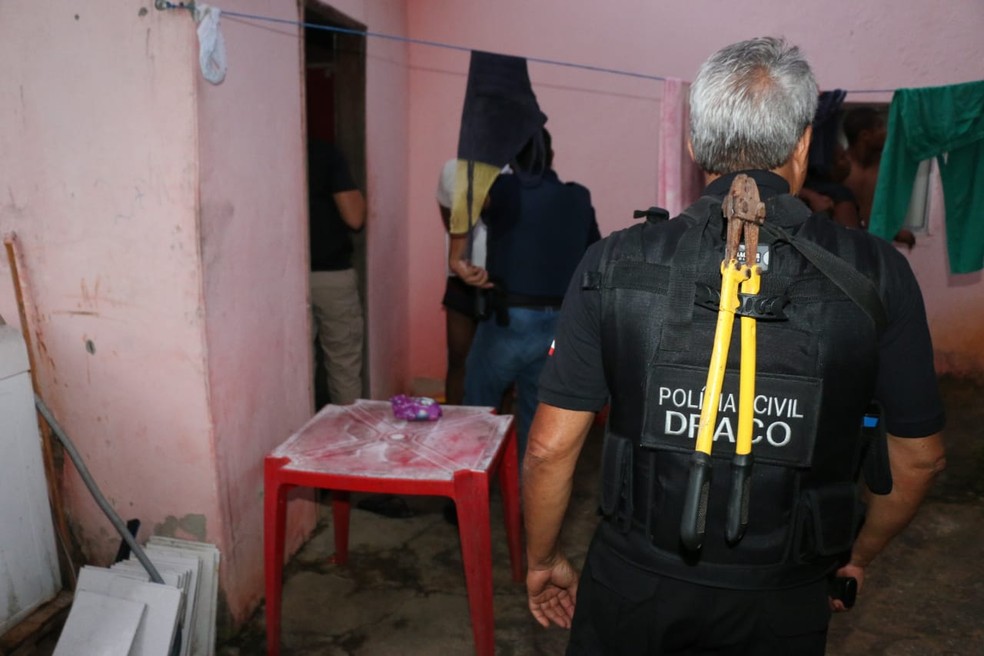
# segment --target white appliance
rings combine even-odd
[[[61,588],[60,575],[32,387],[27,354],[23,338],[18,330],[4,323],[0,317],[0,636],[42,604],[54,597]]]

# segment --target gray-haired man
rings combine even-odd
[[[691,90],[691,149],[708,182],[702,198],[673,221],[649,221],[610,236],[588,251],[566,295],[552,356],[544,372],[523,472],[530,610],[539,622],[572,628],[568,654],[823,654],[831,608],[842,611],[843,602],[828,599],[828,582],[835,574],[863,584],[865,567],[911,519],[944,459],[941,434],[943,415],[921,293],[905,259],[884,241],[816,217],[795,197],[805,177],[818,86],[801,52],[778,39],[760,38],[725,47],[703,64]],[[735,326],[720,397],[712,405],[702,396],[723,295],[722,276],[727,231],[721,204],[740,172],[755,182],[764,207],[757,259],[737,257],[743,271],[761,272],[760,290],[743,287],[730,313],[754,320],[759,336],[739,338],[738,317],[723,320]],[[611,403],[602,458],[601,520],[580,578],[557,543],[576,462],[596,411]],[[857,483],[868,439],[858,434],[872,400],[881,404],[894,487],[888,495],[868,496],[864,526]],[[758,341],[753,407],[751,473],[747,507],[733,488],[738,472],[735,442],[740,435],[739,355]],[[695,461],[710,475],[696,506],[691,496]],[[714,457],[695,456],[703,423],[707,424]],[[715,420],[702,419],[703,405],[716,409]]]

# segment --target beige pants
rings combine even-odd
[[[357,284],[357,275],[354,268],[340,271],[327,271],[311,272],[310,290],[314,324],[320,346],[324,354],[327,373],[328,390],[331,402],[337,404],[347,404],[362,396],[363,315]]]

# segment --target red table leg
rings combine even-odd
[[[293,486],[281,484],[278,476],[279,470],[287,460],[280,458],[266,458],[264,462],[264,542],[267,656],[279,656],[280,650],[279,640],[280,636],[282,578],[284,559],[284,547],[286,516],[286,499],[288,490]]]
[[[506,441],[505,449],[498,470],[498,478],[503,500],[506,534],[513,580],[519,582],[523,580],[523,569],[521,528],[521,517],[519,489],[519,473],[515,427],[512,427]]]
[[[485,472],[463,470],[454,475],[455,498],[470,614],[477,656],[494,656],[494,628],[491,539],[488,479]]]
[[[348,552],[350,513],[350,492],[332,490],[331,495],[334,529],[335,552],[330,559],[331,563],[342,565],[347,564]]]

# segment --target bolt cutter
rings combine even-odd
[[[681,524],[681,542],[690,550],[700,550],[705,533],[711,473],[711,452],[735,315],[740,306],[739,289],[742,295],[757,295],[760,289],[761,271],[755,261],[758,248],[759,228],[765,218],[765,205],[761,202],[756,182],[744,173],[735,178],[722,206],[727,225],[726,250],[721,266],[722,281],[717,321],[708,374],[703,396],[697,439],[691,462]],[[756,364],[756,320],[750,316],[741,316],[741,351],[737,434],[727,514],[726,538],[731,545],[739,541],[747,528],[751,470]],[[739,261],[739,247],[744,237],[745,261]]]

